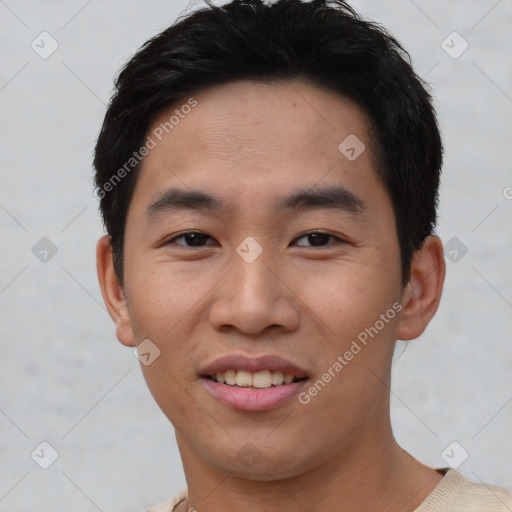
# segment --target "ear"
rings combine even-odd
[[[414,253],[411,268],[410,280],[405,289],[402,299],[402,308],[397,326],[397,338],[401,340],[411,340],[421,335],[424,331],[437,310],[441,297],[445,276],[446,269],[442,242],[438,236],[433,235],[426,238],[422,246]]]
[[[107,309],[116,327],[116,335],[119,341],[124,345],[132,347],[135,343],[128,312],[127,304],[123,289],[115,272],[113,261],[113,250],[111,245],[109,236],[103,236],[97,243],[96,257],[97,261],[97,274],[104,302]]]

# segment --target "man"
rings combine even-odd
[[[95,158],[97,190],[108,235],[99,240],[97,254],[99,282],[120,343],[137,347],[145,378],[157,403],[174,426],[188,488],[151,511],[222,511],[403,511],[512,510],[512,495],[503,488],[473,484],[453,469],[428,467],[407,454],[393,438],[389,415],[389,382],[395,341],[418,338],[437,311],[446,272],[441,242],[434,232],[443,147],[430,97],[397,41],[381,28],[363,20],[345,2],[236,0],[219,8],[211,5],[189,15],[145,44],[122,70],[97,143]]]

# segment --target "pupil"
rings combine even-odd
[[[191,242],[188,244],[194,246],[198,246],[203,245],[200,243],[205,241],[204,240],[205,235],[200,233],[190,233],[185,235],[187,242]]]
[[[313,246],[316,246],[325,245],[328,241],[330,235],[321,233],[314,233],[308,235],[310,244]]]

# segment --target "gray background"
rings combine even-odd
[[[92,151],[111,92],[113,76],[130,55],[148,38],[169,25],[190,2],[186,1],[0,1],[0,141],[0,234],[1,238],[0,293],[1,328],[0,413],[0,511],[141,511],[186,486],[172,428],[151,398],[131,350],[116,342],[113,325],[104,308],[96,278],[94,244],[103,231],[92,192]],[[470,457],[458,468],[468,478],[512,488],[512,378],[512,230],[512,177],[512,71],[512,0],[463,1],[352,1],[363,14],[389,28],[411,53],[417,72],[432,84],[447,151],[441,193],[439,233],[446,243],[453,237],[459,261],[447,261],[447,279],[440,310],[423,337],[407,345],[398,343],[392,388],[392,420],[398,442],[413,455],[433,467],[447,466],[443,453],[460,462],[466,449]],[[469,48],[455,60],[445,52],[440,43],[455,30],[469,43]],[[45,471],[30,456],[43,440],[51,444],[60,456]],[[30,46],[46,30],[60,45],[48,59],[41,58]],[[43,236],[49,238],[59,251],[42,263],[31,250]],[[34,459],[49,462],[50,450],[42,448]],[[460,51],[462,40],[448,38],[452,53]],[[469,250],[462,258],[461,243]]]

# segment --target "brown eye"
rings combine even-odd
[[[343,241],[334,236],[327,233],[317,232],[312,232],[303,235],[295,240],[307,239],[308,244],[296,244],[300,246],[313,247],[318,247],[328,245],[329,239],[333,239],[339,242]]]
[[[205,233],[197,232],[187,232],[189,233],[184,233],[173,238],[168,241],[166,245],[169,244],[175,243],[182,246],[189,247],[201,247],[205,245],[205,241],[211,237]],[[182,240],[186,243],[181,243],[175,242],[178,240]]]

